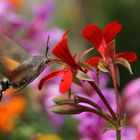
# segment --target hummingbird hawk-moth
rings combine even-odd
[[[0,81],[0,101],[1,99],[3,94],[7,89],[11,88],[18,89],[15,91],[19,91],[30,83],[41,74],[41,73],[45,68],[51,61],[51,59],[47,57],[48,47],[49,38],[48,36],[46,53],[45,55],[31,56],[21,47],[16,44],[13,40],[8,37],[4,35],[0,34],[0,73],[5,77],[4,79]]]

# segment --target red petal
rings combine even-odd
[[[52,51],[53,54],[60,59],[70,66],[75,69],[77,69],[77,65],[74,59],[70,53],[70,52],[68,48],[67,39],[66,38],[62,40],[55,46],[55,47]]]
[[[98,57],[94,57],[90,59],[85,62],[92,66],[94,67],[94,66],[98,65],[99,61],[103,58]]]
[[[129,62],[135,62],[137,60],[137,56],[135,52],[121,52],[123,53],[119,53],[114,56],[117,58],[121,57],[125,59]]]
[[[40,80],[40,82],[38,86],[38,89],[41,90],[44,83],[49,80],[55,78],[55,77],[60,75],[64,73],[66,71],[62,70],[57,70],[52,72],[51,72],[44,77],[44,78]]]
[[[89,24],[91,25],[86,26],[83,31],[82,34],[84,37],[85,38],[91,42],[96,48],[97,50],[99,46],[103,37],[103,34],[100,28],[97,26],[93,24]]]
[[[140,140],[140,135],[139,135],[136,140]]]
[[[60,83],[59,91],[62,93],[64,93],[68,92],[71,86],[72,81],[73,79],[72,72],[73,71],[70,70],[66,71]]]
[[[115,41],[114,40],[110,42],[107,46],[105,50],[105,57],[108,58],[109,57],[114,58],[115,56]]]
[[[122,25],[120,24],[116,21],[108,24],[107,24],[105,28],[104,29],[104,37],[107,44],[111,41],[112,41],[112,40],[120,31],[122,29]]]
[[[70,31],[66,31],[63,33],[62,40],[66,38],[66,37],[69,32]]]

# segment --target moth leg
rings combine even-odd
[[[3,91],[1,89],[0,91],[0,102],[1,100],[3,95]]]
[[[4,91],[6,91],[9,87],[9,80],[5,78],[1,81],[0,82],[0,101],[1,101]]]

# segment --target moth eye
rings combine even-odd
[[[6,78],[5,77],[2,81],[4,82],[2,83],[8,83],[10,81]]]
[[[47,58],[45,62],[46,64],[52,61],[52,58]]]

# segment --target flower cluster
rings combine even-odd
[[[97,66],[98,65],[99,70],[106,72],[106,71],[110,71],[111,67],[110,69],[111,62],[114,63],[118,63],[123,65],[129,68],[130,72],[130,66],[128,62],[135,62],[137,58],[136,59],[136,54],[133,52],[126,52],[115,54],[115,49],[116,45],[115,44],[114,37],[118,34],[122,27],[118,22],[112,22],[105,27],[103,31],[97,26],[93,24],[86,26],[83,31],[83,36],[92,43],[100,54],[101,54],[102,58],[100,57],[96,57],[90,58],[90,59],[83,62],[93,66]],[[64,74],[64,76],[61,81],[60,84],[60,92],[63,93],[67,92],[70,89],[73,77],[72,74],[74,74],[76,70],[81,70],[81,68],[79,62],[76,62],[75,59],[76,55],[72,56],[68,48],[68,41],[66,37],[68,31],[64,33],[60,42],[56,45],[52,51],[52,54],[58,58],[59,58],[59,63],[63,63],[63,69],[54,71],[49,74],[44,78],[41,81],[39,85],[39,89],[41,89],[45,81],[49,80],[53,78],[62,74]],[[99,63],[103,63],[102,65]],[[128,65],[125,64],[127,63]]]
[[[63,34],[62,38],[56,45],[53,49],[52,53],[55,57],[53,62],[58,64],[62,66],[59,70],[55,70],[46,75],[40,82],[38,86],[40,90],[45,83],[45,82],[54,78],[57,76],[63,75],[63,76],[60,82],[59,89],[60,93],[68,93],[69,97],[64,96],[56,97],[53,101],[58,105],[53,108],[53,112],[61,114],[79,114],[83,112],[88,112],[89,116],[94,113],[108,122],[106,130],[111,129],[116,130],[117,140],[121,140],[121,130],[125,123],[125,114],[121,114],[121,104],[117,84],[119,84],[119,71],[117,65],[118,63],[126,67],[130,72],[132,74],[131,66],[130,66],[129,62],[134,62],[138,59],[134,52],[124,52],[116,54],[115,50],[116,48],[115,38],[122,28],[122,25],[116,21],[106,25],[103,31],[97,26],[93,24],[91,24],[85,27],[82,33],[83,37],[92,43],[101,56],[101,57],[95,56],[87,60],[80,61],[83,56],[89,53],[92,49],[86,50],[79,58],[77,61],[77,54],[71,54],[68,45],[68,41],[67,37],[68,31]],[[107,92],[108,96],[114,95],[116,104],[115,109],[108,100],[104,92],[100,88],[99,71],[108,72],[111,77],[113,82],[114,90],[115,94],[110,95]],[[76,84],[83,87],[85,83],[89,85],[92,90],[88,91],[90,96],[93,94],[93,90],[99,97],[99,101],[103,102],[103,106],[98,102],[96,102],[96,99],[78,96],[72,93],[72,83]],[[96,74],[96,80],[87,74],[95,68]],[[94,136],[95,137],[96,133]]]
[[[110,23],[106,25],[103,31],[97,26],[93,24],[91,24],[85,27],[82,34],[86,39],[92,43],[102,57],[94,57],[89,60],[88,61],[89,64],[93,66],[99,65],[98,66],[98,68],[102,71],[106,72],[110,72],[110,73],[114,79],[113,71],[114,71],[112,67],[112,63],[116,63],[124,65],[126,69],[127,67],[132,74],[131,67],[128,62],[135,62],[137,58],[135,53],[133,52],[124,52],[116,54],[115,51],[116,46],[114,37],[119,33],[123,26],[116,21],[111,23]],[[117,67],[116,69],[116,76],[117,74]]]

